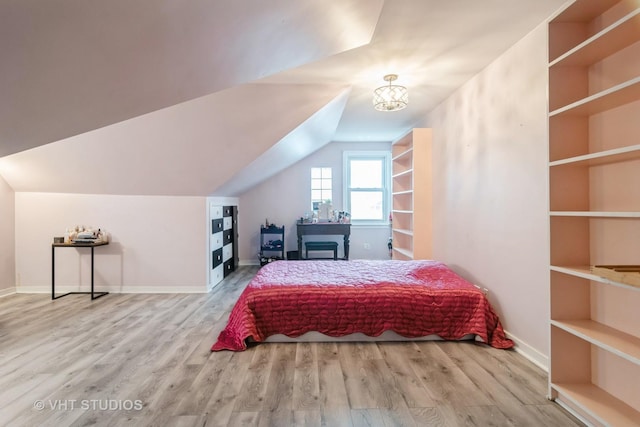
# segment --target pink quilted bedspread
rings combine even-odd
[[[296,337],[310,331],[317,331],[329,336],[338,337],[358,332],[375,337],[389,329],[409,339],[434,334],[444,339],[459,339],[468,334],[476,334],[486,343],[497,348],[511,348],[514,344],[505,335],[497,315],[481,291],[440,262],[423,260],[409,261],[376,261],[354,260],[345,262],[325,261],[277,261],[265,265],[250,282],[233,308],[227,324],[211,351],[224,350],[243,351],[246,347],[246,339],[250,337],[257,343],[276,333]]]

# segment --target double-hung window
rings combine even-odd
[[[390,153],[383,151],[346,151],[343,156],[344,164],[344,206],[346,211],[350,213],[352,222],[364,224],[387,224],[390,210]]]

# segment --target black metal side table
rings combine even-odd
[[[91,294],[91,300],[96,299],[109,293],[110,292],[94,292],[94,247],[108,245],[108,242],[97,242],[93,243],[87,242],[80,242],[78,243],[52,243],[52,300],[54,300],[70,294]],[[68,248],[91,247],[91,292],[70,292],[58,295],[55,294],[55,249],[59,247]]]

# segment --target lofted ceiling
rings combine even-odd
[[[161,195],[237,195],[332,141],[391,141],[424,121],[428,112],[562,5],[564,0],[242,0],[227,3],[219,0],[109,0],[0,0],[0,174],[15,191]],[[409,87],[410,105],[403,111],[388,113],[374,111],[371,102],[372,89],[385,83],[381,78],[388,73],[400,74],[397,83]]]

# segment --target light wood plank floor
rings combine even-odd
[[[516,353],[469,342],[333,343],[264,344],[252,346],[245,352],[210,352],[211,346],[226,323],[232,305],[257,268],[242,267],[208,294],[111,294],[92,302],[87,295],[70,295],[52,302],[48,295],[13,295],[0,299],[0,426],[83,426],[87,425],[188,426],[575,426],[582,425],[546,397],[546,374]]]

